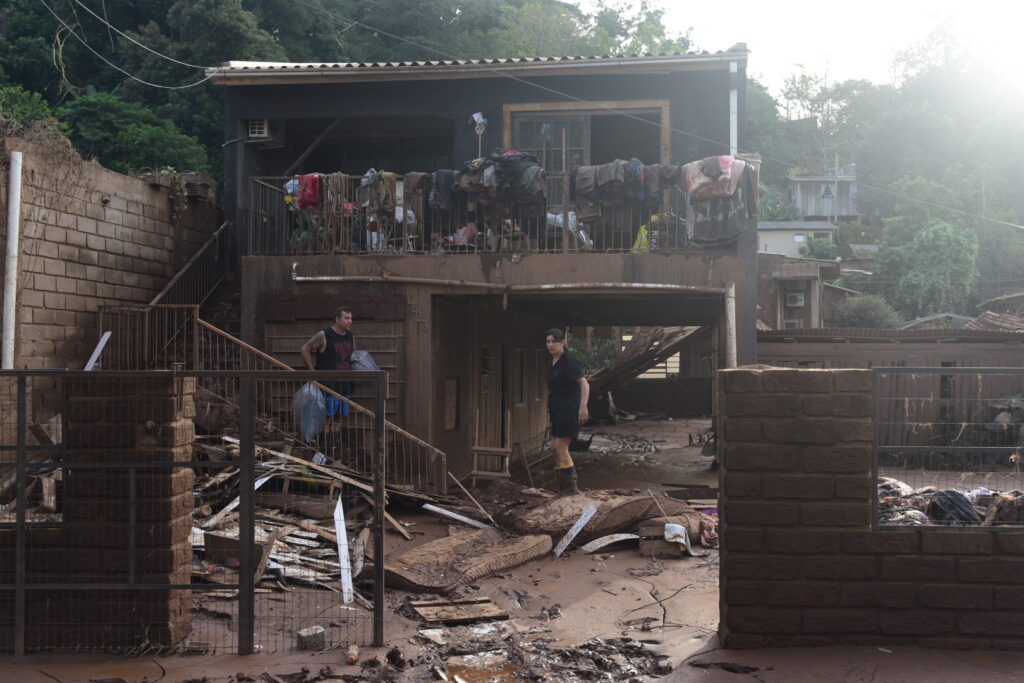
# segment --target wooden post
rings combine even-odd
[[[563,222],[562,229],[563,242],[562,247],[563,252],[569,251],[569,221],[568,216],[569,212],[568,208],[569,204],[569,175],[567,165],[567,128],[563,128],[562,135],[562,178],[563,182],[562,211]]]

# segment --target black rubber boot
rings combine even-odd
[[[555,470],[558,480],[559,489],[558,496],[574,495],[580,493],[577,485],[578,477],[577,472],[575,467],[571,467]]]

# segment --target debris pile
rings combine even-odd
[[[952,489],[941,489],[931,486],[914,489],[903,482],[893,478],[878,477],[878,520],[880,524],[891,526],[912,526],[933,525],[956,526],[989,526],[1012,523],[1017,524],[1024,522],[1024,492],[1017,490],[998,492],[981,487],[965,492]]]

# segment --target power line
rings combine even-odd
[[[122,68],[114,64],[98,52],[70,26],[43,0],[38,1],[56,18],[59,23],[85,47],[97,57],[109,66],[133,80],[145,85],[152,87],[169,90],[179,90],[197,86],[209,80],[221,72],[216,69],[208,73],[201,79],[192,83],[176,86],[170,86],[149,82],[134,75]]]
[[[200,69],[215,68],[187,63],[165,55],[141,43],[112,25],[104,18],[99,15],[86,5],[80,0],[74,0],[74,2],[84,9],[108,28],[128,40],[132,43],[157,56],[180,65],[192,68]]]
[[[303,0],[292,0],[297,4],[327,15],[333,18],[351,24],[345,30],[355,25],[370,31],[434,53],[451,60],[462,61],[457,56],[356,20],[308,3]],[[858,182],[859,186],[877,192],[916,203],[920,205],[945,210],[965,217],[978,219],[1024,231],[1024,226],[1001,220],[983,216],[933,202]],[[664,127],[672,132],[716,145],[727,146],[724,142],[705,137],[685,130],[674,128],[666,122],[657,123],[607,105],[597,103],[597,108],[659,128]],[[490,71],[498,75],[579,103],[587,102],[581,98],[569,94],[486,66],[485,71]],[[774,157],[762,156],[763,160],[777,162],[791,166],[796,165],[793,161]]]

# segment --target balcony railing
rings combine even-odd
[[[527,207],[503,207],[476,199],[466,192],[452,191],[449,209],[431,208],[428,200],[430,175],[426,176],[414,192],[402,192],[401,207],[368,215],[363,205],[365,193],[360,189],[360,176],[334,176],[329,188],[325,186],[323,201],[315,207],[299,208],[285,187],[291,177],[273,176],[250,178],[248,205],[237,217],[245,255],[362,254],[399,253],[407,254],[442,253],[455,254],[490,252],[602,252],[637,253],[680,250],[694,247],[687,228],[687,198],[681,188],[673,187],[643,201],[626,197],[619,206],[602,206],[599,215],[577,217],[577,206],[533,205]]]

